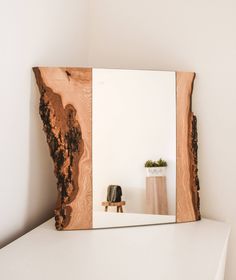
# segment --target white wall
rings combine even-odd
[[[226,280],[234,280],[236,276],[236,268],[234,264],[236,257],[236,202],[236,174],[235,169],[236,147],[236,121],[235,114],[236,94],[235,71],[236,59],[235,16],[236,4],[234,0],[199,1],[187,0],[98,0],[90,0],[90,47],[89,64],[97,67],[146,68],[173,70],[193,70],[197,72],[193,103],[194,109],[198,116],[199,125],[199,169],[201,184],[201,206],[203,215],[230,223],[232,227],[226,275]],[[37,64],[52,65],[85,65],[87,48],[87,0],[9,0],[0,2],[0,32],[1,36],[0,57],[1,64],[0,71],[1,81],[0,85],[1,107],[0,113],[1,131],[0,147],[1,163],[0,243],[3,245],[50,216],[53,208],[55,196],[55,182],[44,136],[41,132],[41,125],[37,113],[37,103],[30,78],[32,66]],[[38,167],[43,167],[40,175]]]
[[[121,185],[123,193],[122,200],[127,201],[123,211],[130,213],[146,213],[146,202],[145,171],[144,164],[148,159],[157,160],[161,157],[168,162],[167,175],[168,214],[175,215],[176,207],[176,103],[175,72],[163,71],[146,71],[111,69],[93,69],[93,102],[92,106],[93,110],[93,125],[92,138],[93,160],[93,209],[104,211],[104,207],[101,206],[101,202],[106,200],[107,189],[108,185]]]
[[[38,112],[38,105],[39,95],[36,89],[31,67],[39,65],[65,66],[87,65],[87,0],[81,0],[9,0],[0,2],[0,32],[1,36],[0,57],[1,64],[0,71],[0,95],[1,99],[0,122],[1,129],[0,148],[1,159],[0,164],[1,175],[0,192],[1,201],[0,206],[0,247],[52,216],[56,198],[56,183],[53,173],[53,168]]]
[[[198,117],[199,141],[199,171],[201,186],[201,208],[203,216],[227,222],[232,225],[232,232],[229,245],[229,252],[226,273],[226,280],[236,280],[236,266],[234,265],[236,257],[236,188],[236,118],[235,114],[236,98],[236,85],[235,81],[236,71],[236,1],[232,0],[200,1],[186,0],[139,0],[90,0],[90,18],[92,22],[90,36],[90,48],[89,63],[96,67],[105,67],[150,69],[181,70],[195,71],[197,75],[194,92],[193,107]]]

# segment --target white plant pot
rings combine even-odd
[[[147,167],[145,168],[146,170],[146,176],[149,177],[157,177],[166,176],[166,167]]]

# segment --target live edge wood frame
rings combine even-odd
[[[52,67],[34,67],[33,69],[40,94],[39,110],[50,151],[54,164],[54,172],[57,178],[58,197],[55,210],[56,229],[61,230],[86,229],[92,228],[92,109],[92,68],[74,68]],[[192,112],[191,105],[191,100],[195,73],[185,72],[176,72],[176,125],[177,137],[176,152],[177,156],[176,185],[176,223],[185,222],[200,220],[199,199],[199,185],[197,163],[197,119]]]

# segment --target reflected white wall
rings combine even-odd
[[[121,185],[123,192],[123,199],[128,203],[125,207],[125,212],[136,213],[145,213],[145,173],[144,164],[146,160],[151,159],[155,160],[161,157],[168,161],[167,176],[167,186],[169,210],[169,214],[175,214],[176,182],[176,115],[175,92],[175,72],[132,70],[102,69],[93,69],[93,127],[92,131],[93,165],[93,204],[94,210],[104,210],[101,206],[101,202],[106,199],[107,186],[111,184],[116,184]]]

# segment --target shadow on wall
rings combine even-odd
[[[29,157],[29,167],[28,190],[28,202],[25,215],[25,228],[29,230],[40,224],[53,216],[53,212],[56,202],[57,195],[56,180],[54,173],[53,161],[50,157],[49,150],[46,140],[46,136],[43,131],[43,127],[39,112],[39,101],[40,95],[33,72],[31,74],[31,85],[30,108],[30,117],[29,130],[30,142],[29,150],[30,148]]]
[[[53,170],[54,169],[52,160],[50,157],[45,135],[42,129],[42,123],[39,114],[39,97],[40,97],[33,72],[31,74],[31,87],[29,90],[30,97],[29,98],[29,127],[28,131],[29,135],[29,165],[28,172],[27,193],[24,220],[20,228],[18,227],[13,234],[9,235],[7,239],[1,240],[0,248],[15,240],[15,239],[36,227],[53,216],[53,210],[55,206],[57,197],[56,180]]]
[[[136,186],[124,187],[123,191],[124,193],[122,200],[126,201],[125,211],[129,213],[142,213],[140,214],[146,213],[146,193],[145,186],[144,184],[143,188],[137,188]]]

